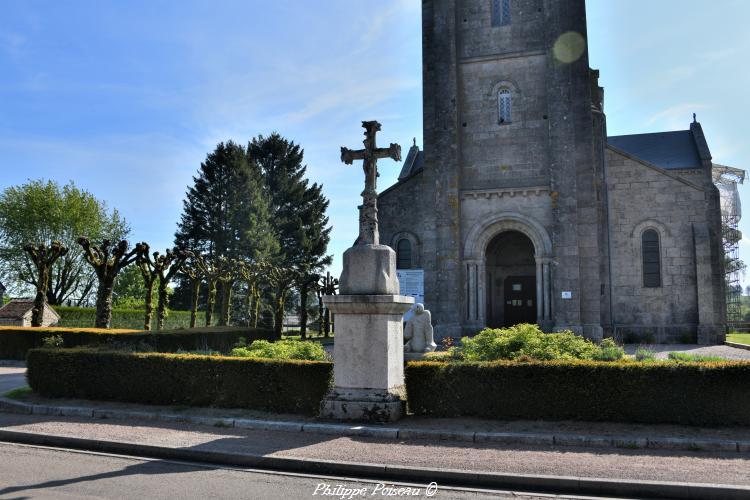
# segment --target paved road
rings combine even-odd
[[[25,378],[26,369],[19,367],[4,367],[0,366],[0,396],[13,389],[27,385],[26,376]]]
[[[142,499],[173,498],[187,499],[198,498],[254,498],[290,500],[300,498],[342,498],[338,495],[334,496],[312,495],[320,485],[356,489],[367,488],[367,494],[353,498],[384,497],[372,494],[378,483],[346,481],[334,478],[321,478],[298,475],[279,474],[212,467],[171,461],[151,460],[16,445],[0,443],[0,499],[34,498],[39,499],[82,498]],[[443,489],[439,488],[433,498],[454,499],[505,499],[518,498],[524,500],[549,499],[549,496]],[[414,488],[421,488],[421,498],[425,498],[426,485],[410,485]]]

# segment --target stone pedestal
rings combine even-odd
[[[321,417],[326,418],[384,423],[396,420],[404,413],[402,400],[404,379],[403,364],[404,360],[402,316],[414,303],[414,298],[400,295],[374,295],[341,295],[324,297],[324,304],[335,314],[336,324],[334,351],[334,387],[321,404]]]

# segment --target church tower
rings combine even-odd
[[[380,204],[385,236],[408,235],[413,246],[418,247],[425,283],[425,301],[433,312],[439,335],[458,336],[488,326],[500,326],[522,322],[538,323],[547,330],[570,328],[590,338],[601,338],[608,311],[606,206],[601,162],[605,138],[602,93],[588,64],[585,0],[423,0],[424,153],[417,170],[402,173],[398,189],[381,193]]]

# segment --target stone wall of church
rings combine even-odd
[[[661,171],[607,148],[606,154],[609,195],[612,263],[613,312],[616,336],[625,341],[680,342],[695,341],[699,322],[699,301],[696,277],[696,261],[694,235],[694,225],[708,224],[707,195],[704,185],[682,179],[678,175]],[[648,229],[655,229],[659,235],[661,268],[661,287],[648,288],[643,286],[642,252],[642,233]]]
[[[421,266],[425,240],[427,227],[424,207],[428,206],[428,192],[422,187],[423,177],[421,173],[409,179],[394,186],[379,195],[378,204],[380,243],[392,247],[395,252],[397,243],[395,240],[396,236],[410,234],[418,245],[412,247],[412,259],[415,264]]]
[[[501,59],[463,63],[460,67],[461,87],[461,161],[463,166],[462,181],[463,189],[475,189],[517,186],[549,185],[548,125],[546,120],[547,110],[545,79],[547,64],[545,56],[541,54],[529,57]],[[498,102],[497,94],[500,88],[508,88],[512,95],[512,119],[510,123],[499,123]]]

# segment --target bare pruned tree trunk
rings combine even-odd
[[[129,251],[127,240],[121,240],[114,248],[109,240],[104,240],[100,246],[92,245],[87,238],[81,237],[76,241],[82,246],[86,260],[95,270],[99,284],[97,293],[95,326],[99,328],[109,328],[111,322],[112,304],[112,294],[116,278],[121,270],[136,261],[138,254],[141,250],[140,245]]]
[[[36,268],[36,292],[32,314],[32,327],[41,327],[43,324],[44,311],[48,298],[47,294],[50,284],[50,278],[52,267],[57,259],[67,254],[68,249],[58,241],[54,241],[48,248],[44,243],[38,245],[28,244],[23,248],[31,258]]]

